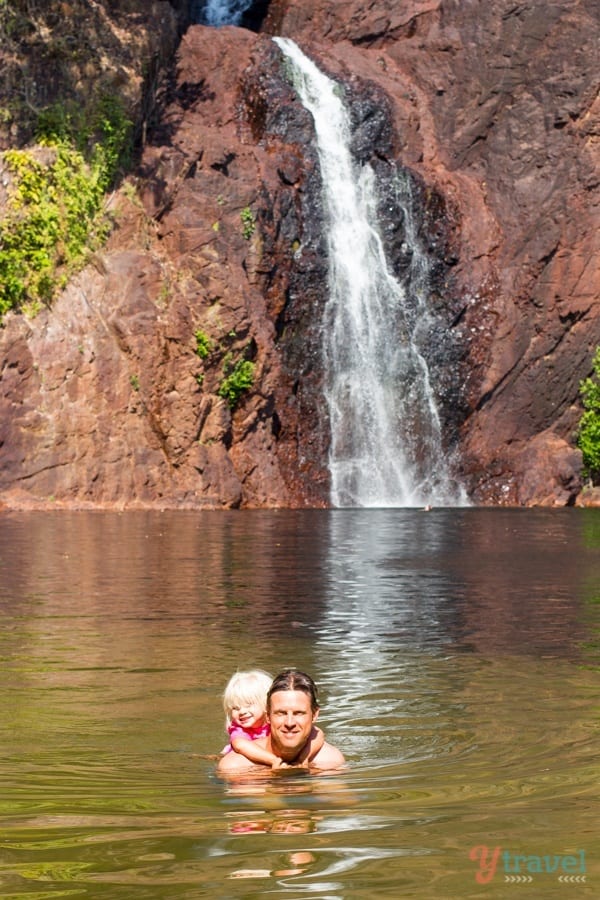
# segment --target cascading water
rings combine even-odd
[[[199,23],[215,27],[220,27],[226,25],[239,25],[244,14],[252,7],[254,0],[202,0],[194,3],[195,19]]]
[[[339,507],[386,507],[440,505],[462,505],[467,499],[452,477],[442,449],[440,420],[430,382],[428,367],[417,343],[428,317],[425,304],[428,263],[416,240],[409,179],[398,179],[397,191],[405,216],[406,241],[411,244],[410,296],[389,271],[378,227],[375,175],[370,165],[356,166],[350,152],[351,125],[341,98],[342,88],[319,70],[290,39],[273,38],[292,65],[292,82],[305,108],[312,114],[316,132],[328,227],[329,295],[323,318],[325,369],[325,393],[329,413],[331,436],[329,460],[332,505]]]

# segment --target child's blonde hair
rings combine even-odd
[[[226,716],[226,728],[231,724],[231,713],[234,707],[248,703],[257,703],[261,704],[266,714],[267,694],[274,678],[264,670],[257,669],[247,671],[236,672],[230,679],[223,694],[223,705]]]

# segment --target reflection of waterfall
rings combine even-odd
[[[226,25],[239,25],[245,12],[247,12],[253,4],[254,0],[202,0],[194,3],[195,16],[194,17],[199,23],[211,26],[218,27]]]
[[[442,450],[440,421],[430,382],[428,367],[417,343],[427,317],[425,308],[427,261],[415,242],[416,230],[411,215],[410,181],[399,179],[397,191],[405,212],[406,242],[412,242],[411,293],[389,272],[378,228],[375,174],[369,164],[357,167],[349,150],[352,126],[341,98],[342,88],[319,71],[290,39],[274,38],[293,65],[293,82],[304,106],[311,112],[315,123],[329,233],[329,297],[323,321],[325,368],[325,391],[330,417],[331,440],[329,461],[332,485],[332,503],[336,506],[384,506],[453,505],[463,500],[453,484]]]
[[[437,675],[446,650],[458,633],[461,606],[453,600],[462,585],[454,583],[452,570],[443,563],[452,556],[453,528],[461,528],[455,511],[361,510],[330,512],[327,520],[330,536],[320,535],[320,544],[327,553],[321,565],[329,580],[328,600],[316,632],[316,657],[327,660],[326,670],[318,677],[321,688],[326,698],[326,731],[332,730],[343,747],[362,758],[376,755],[380,761],[423,759],[444,751],[440,740],[431,741],[432,734],[451,719],[453,711],[446,708]],[[457,677],[445,671],[444,679]],[[380,728],[384,719],[388,730]]]

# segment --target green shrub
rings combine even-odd
[[[209,355],[214,344],[208,334],[199,328],[195,333],[196,345],[196,354],[202,359],[206,359]]]
[[[582,453],[585,474],[593,480],[597,480],[600,476],[600,347],[597,347],[593,361],[593,375],[581,382],[580,389],[584,410],[579,426],[577,441]]]
[[[48,149],[42,162],[42,154],[24,150],[8,150],[3,153],[4,164],[12,176],[6,215],[0,223],[0,316],[10,309],[50,302],[85,258],[86,252],[97,248],[105,239],[109,230],[108,219],[101,214],[104,195],[114,178],[130,140],[131,127],[117,100],[111,98],[99,100],[84,123],[84,113],[75,113],[60,105],[49,108],[40,115],[38,126],[38,142]]]
[[[104,194],[97,174],[89,168],[81,154],[64,144],[53,146],[53,159],[47,164],[39,161],[30,151],[11,150],[4,152],[4,161],[14,180],[6,217],[0,224],[0,315],[12,307],[19,307],[26,301],[48,303],[59,288],[63,287],[74,264],[82,258],[87,246],[97,246],[106,234],[106,224],[95,220]]]
[[[126,116],[122,102],[118,97],[102,95],[86,109],[70,104],[57,103],[43,110],[38,117],[36,136],[39,143],[51,146],[64,143],[78,151],[89,161],[104,191],[109,188],[120,166],[128,167],[131,161],[133,126],[131,120]]]
[[[236,406],[242,394],[253,386],[255,364],[248,360],[239,360],[232,368],[230,362],[227,358],[224,362],[224,370],[225,376],[218,390],[218,395],[225,399],[231,409]]]

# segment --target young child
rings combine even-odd
[[[229,744],[223,749],[222,755],[233,750],[253,762],[277,768],[286,766],[281,759],[270,752],[255,744],[257,738],[270,735],[270,728],[267,720],[266,707],[267,694],[273,680],[271,675],[261,669],[235,673],[228,682],[223,695],[223,704],[226,717],[226,728],[229,735]],[[297,761],[297,766],[307,766],[309,761],[321,748],[324,742],[323,732],[318,728],[314,727],[308,744]]]

